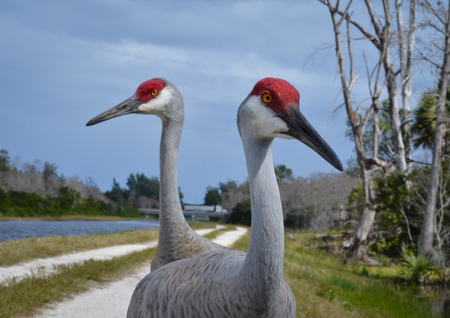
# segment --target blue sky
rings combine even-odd
[[[44,1],[0,1],[0,134],[0,149],[7,149],[12,158],[19,157],[22,162],[47,161],[58,165],[58,172],[68,177],[77,176],[82,180],[92,178],[103,192],[110,189],[114,178],[124,187],[130,173],[143,173],[148,176],[159,176],[159,142],[161,127],[160,119],[154,116],[127,115],[90,127],[85,126],[88,120],[131,96],[141,82],[154,77],[166,77],[177,86],[184,98],[186,115],[179,160],[179,184],[187,203],[202,203],[206,187],[230,180],[244,181],[247,175],[243,151],[236,125],[236,110],[257,81],[265,77],[278,77],[290,81],[301,94],[300,108],[304,115],[336,152],[344,164],[353,154],[353,144],[344,137],[346,115],[343,109],[332,116],[330,111],[340,104],[339,81],[336,75],[334,50],[323,51],[311,59],[311,55],[317,49],[333,42],[332,27],[327,9],[315,1],[133,1],[114,0]],[[310,149],[298,142],[276,139],[274,145],[274,162],[291,168],[296,176],[306,177],[315,172],[332,172],[333,168]],[[361,82],[359,90],[366,84]]]

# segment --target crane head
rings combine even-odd
[[[300,95],[298,91],[291,84],[284,80],[275,78],[264,78],[256,83],[252,91],[241,104],[238,111],[238,126],[240,134],[242,138],[264,139],[272,139],[276,137],[287,139],[297,139],[312,149],[338,170],[343,171],[343,167],[339,159],[335,153],[306,119],[300,111],[299,105]]]
[[[183,102],[181,95],[175,86],[170,82],[163,78],[154,78],[140,84],[134,95],[121,103],[90,120],[86,125],[89,126],[94,125],[103,121],[128,114],[153,114],[162,118],[174,116],[178,114],[178,117],[184,118]]]

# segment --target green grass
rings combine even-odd
[[[240,227],[244,227],[248,229],[247,233],[244,235],[237,241],[231,246],[232,249],[239,250],[246,252],[247,252],[250,238],[250,232],[251,234],[250,227],[246,226],[241,226],[240,224]]]
[[[340,234],[332,234],[332,238],[325,240],[316,238],[316,233],[291,233],[297,240],[293,241],[286,237],[285,244],[284,278],[293,291],[296,298],[297,308],[297,317],[346,318],[356,317],[373,318],[401,318],[418,318],[435,317],[430,313],[429,304],[425,300],[417,297],[415,291],[404,286],[395,283],[399,277],[398,267],[367,267],[360,265],[350,265],[344,264],[345,258],[327,252],[319,247],[328,244],[330,251],[338,247]],[[233,248],[246,251],[249,243],[250,231],[244,237],[234,244]]]
[[[29,261],[36,258],[45,258],[58,256],[64,254],[117,245],[126,244],[133,244],[145,242],[154,241],[158,239],[158,229],[150,230],[139,230],[127,232],[122,232],[114,234],[100,234],[84,236],[76,236],[70,237],[66,236],[54,237],[32,238],[4,242],[0,243],[0,266],[9,266],[23,262]]]

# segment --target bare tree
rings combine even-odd
[[[312,174],[308,179],[293,179],[288,183],[283,183],[279,184],[285,222],[288,227],[304,228],[314,231],[322,231],[327,230],[335,225],[335,223],[340,217],[341,206],[347,206],[349,195],[357,183],[357,179],[346,174]]]
[[[428,60],[440,70],[440,76],[437,89],[436,97],[436,125],[433,142],[432,163],[430,182],[428,188],[427,199],[423,225],[421,230],[418,248],[420,255],[429,255],[435,262],[439,263],[441,257],[433,246],[436,230],[435,226],[436,218],[436,211],[439,183],[441,168],[443,136],[446,119],[446,97],[448,86],[448,79],[450,72],[450,1],[448,2],[446,11],[442,10],[438,10],[427,0],[423,1],[423,7],[434,15],[435,20],[437,24],[430,20],[428,24],[440,33],[444,35],[445,40],[442,47],[443,54],[441,63],[436,63],[430,60]]]
[[[404,29],[402,6],[401,0],[395,0],[395,10],[392,14],[389,0],[382,0],[382,14],[378,16],[370,0],[365,0],[366,13],[373,29],[372,33],[360,23],[352,18],[351,8],[353,1],[348,1],[344,10],[339,9],[341,1],[337,0],[334,5],[328,0],[317,0],[327,6],[330,13],[334,29],[336,53],[338,68],[345,105],[354,140],[360,172],[365,194],[365,203],[358,229],[353,237],[345,245],[354,249],[359,258],[365,253],[365,242],[375,217],[375,197],[372,172],[381,168],[386,172],[392,171],[391,161],[395,162],[398,170],[407,173],[411,154],[410,142],[405,146],[402,128],[406,128],[406,136],[410,137],[409,128],[409,119],[411,88],[411,79],[414,72],[412,58],[414,44],[416,1],[410,0],[408,29]],[[356,29],[364,38],[372,43],[377,52],[378,64],[369,71],[367,59],[365,57],[368,76],[368,82],[371,105],[365,110],[359,102],[352,98],[351,92],[357,78],[354,74],[355,67],[351,29]],[[385,87],[387,88],[389,107],[390,129],[390,142],[386,143],[386,138],[382,138],[383,131],[379,128],[380,97]],[[372,148],[369,153],[363,139],[368,119],[372,118]],[[346,72],[341,29],[344,22],[346,22],[346,46],[349,71]],[[389,150],[391,158],[380,159],[378,150],[381,143],[385,143],[384,147]],[[406,120],[401,121],[398,98],[398,91],[402,89],[402,101]],[[392,57],[392,49],[395,43],[399,44],[398,49],[400,65],[396,66]],[[393,26],[392,16],[396,18],[397,30]],[[397,80],[400,73],[401,79]]]
[[[404,27],[402,10],[401,5],[403,0],[396,0],[395,6],[396,8],[397,32],[398,36],[398,41],[400,64],[400,71],[402,83],[401,87],[402,91],[402,101],[404,113],[404,130],[405,140],[410,141],[411,139],[411,127],[410,123],[411,121],[410,117],[411,109],[410,103],[411,99],[411,88],[412,78],[413,56],[412,56],[415,43],[416,17],[416,0],[410,0],[409,21],[409,30],[405,31]],[[412,155],[411,142],[407,142],[406,147],[406,156],[408,168],[408,172],[412,167]]]
[[[236,181],[228,180],[228,182],[223,184],[221,182],[220,187],[222,194],[222,207],[230,211],[239,203],[246,201],[250,199],[250,194],[249,185],[248,181],[244,182],[238,186]]]
[[[42,172],[43,179],[44,181],[44,185],[45,191],[47,191],[52,187],[55,182],[57,182],[57,177],[58,177],[56,172],[57,170],[57,165],[55,164],[50,163],[46,161],[44,164],[44,168]]]
[[[348,2],[344,10],[339,10],[340,0],[334,5],[328,0],[317,0],[327,6],[330,13],[334,31],[337,62],[344,102],[354,141],[360,173],[365,195],[365,202],[360,222],[354,236],[345,243],[345,247],[352,247],[360,259],[366,252],[365,242],[374,220],[376,212],[374,187],[372,174],[376,170],[381,168],[387,172],[393,168],[390,160],[381,160],[378,154],[379,142],[383,140],[379,125],[380,96],[387,85],[389,96],[389,110],[392,142],[395,148],[391,150],[391,158],[395,158],[399,169],[403,171],[407,170],[405,150],[401,129],[397,97],[398,86],[396,80],[396,72],[390,58],[390,48],[392,39],[390,10],[388,1],[383,1],[384,19],[384,25],[380,25],[380,21],[376,15],[369,0],[365,1],[367,12],[374,30],[374,34],[370,33],[360,24],[352,19],[350,12],[352,1]],[[371,102],[369,108],[364,108],[360,102],[352,98],[352,90],[358,77],[354,75],[355,66],[351,30],[354,26],[360,33],[374,45],[378,52],[378,62],[371,71],[366,58],[366,65],[368,76],[368,85]],[[364,143],[364,136],[370,118],[372,118],[372,149],[367,149],[368,145]],[[347,55],[347,59],[344,58],[344,52],[341,29],[345,21],[346,29],[345,36]],[[345,67],[345,59],[349,65],[349,71]]]
[[[3,149],[0,154],[4,160],[7,169],[0,170],[0,189],[7,191],[18,191],[36,193],[42,196],[49,197],[57,197],[60,193],[60,188],[66,186],[80,195],[80,199],[86,199],[90,197],[97,201],[102,201],[109,204],[112,201],[104,195],[89,177],[85,183],[81,182],[78,177],[69,178],[67,182],[57,175],[57,165],[47,162],[43,164],[38,160],[34,160],[34,164],[26,163],[22,164],[21,167],[11,164],[9,158],[8,153]]]

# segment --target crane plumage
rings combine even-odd
[[[157,255],[153,259],[151,265],[151,271],[171,262],[197,255],[228,248],[214,243],[199,235],[191,229],[184,217],[178,192],[177,169],[178,153],[184,121],[184,105],[182,97],[176,86],[166,79],[162,78],[155,78],[141,83],[133,96],[107,111],[97,116],[88,122],[87,127],[109,119],[128,114],[151,114],[160,117],[162,122],[162,130],[160,148],[160,227]]]
[[[201,318],[214,317],[295,317],[296,313],[295,299],[292,290],[282,278],[283,268],[284,239],[283,216],[280,195],[276,179],[272,157],[272,144],[275,137],[290,139],[296,138],[307,144],[335,167],[342,171],[342,165],[334,152],[311,126],[299,111],[299,95],[297,90],[287,82],[281,79],[267,78],[258,82],[252,91],[239,107],[237,119],[238,129],[242,140],[247,166],[251,197],[252,213],[250,244],[247,253],[233,250],[216,251],[170,263],[152,272],[142,279],[133,293],[128,310],[127,318],[184,317]]]

